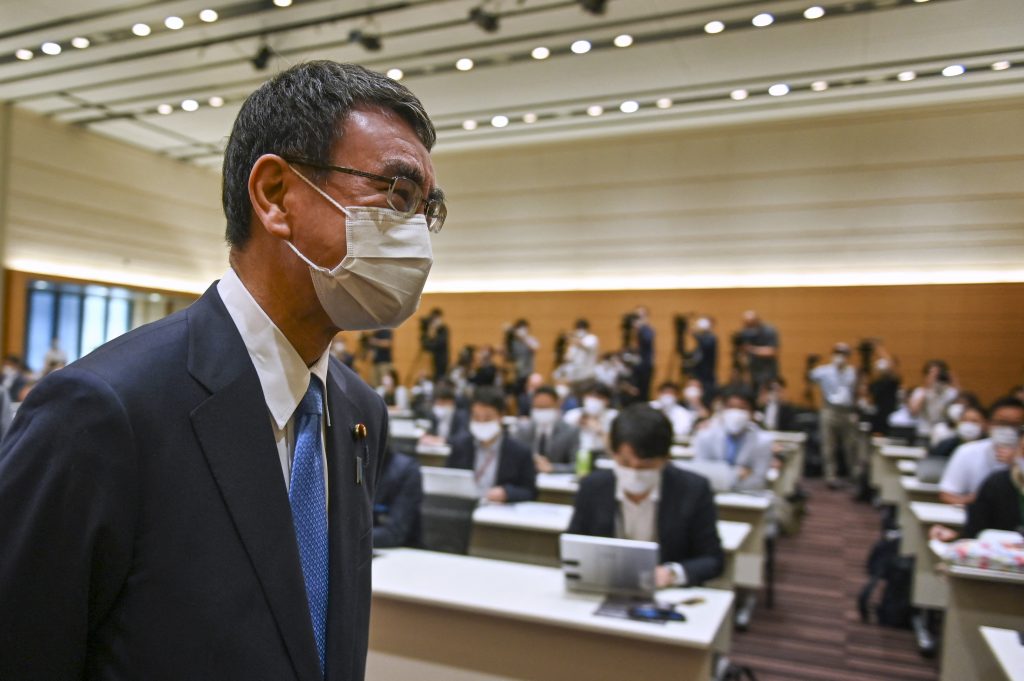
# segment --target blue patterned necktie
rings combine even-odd
[[[323,388],[319,379],[311,374],[309,387],[294,414],[295,444],[289,490],[289,498],[316,645],[318,650],[321,673],[325,671],[326,626],[328,595],[328,530],[324,473],[322,462],[321,417],[323,406]]]

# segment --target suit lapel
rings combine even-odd
[[[243,544],[248,554],[299,680],[317,681],[321,676],[289,504],[266,405],[259,379],[237,330],[215,290],[211,288],[189,311],[189,370],[212,394],[191,413],[193,428]]]

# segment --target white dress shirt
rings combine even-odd
[[[326,400],[329,349],[309,368],[293,346],[250,294],[232,268],[217,283],[217,291],[240,334],[257,373],[267,407],[286,487],[290,487],[290,475],[295,443],[294,422],[293,416],[308,388],[311,374],[317,376],[324,386],[324,411],[321,417],[321,446],[325,485],[327,487],[326,462],[326,445],[324,441],[324,421],[330,422]]]
[[[657,521],[658,507],[660,499],[660,485],[656,485],[644,499],[637,503],[629,499],[620,485],[616,484],[616,498],[619,510],[617,515],[616,530],[616,538],[638,541],[659,542]],[[685,570],[680,563],[669,562],[664,564],[674,575],[675,585],[684,587],[687,583],[687,578]]]

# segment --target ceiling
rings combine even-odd
[[[423,99],[439,130],[439,150],[454,150],[549,139],[622,134],[640,130],[795,117],[1024,95],[1024,3],[1020,0],[388,0],[293,0],[288,7],[285,0],[0,0],[0,100],[175,158],[214,168],[220,165],[222,147],[243,98],[276,70],[306,59],[323,58],[359,62],[377,70],[402,69],[404,82]],[[469,18],[476,8],[498,19],[497,31],[489,32]],[[591,50],[578,55],[569,47],[577,40],[589,40]],[[203,9],[215,9],[219,19],[206,24],[197,17]],[[131,32],[136,23],[145,23],[152,32],[143,38]],[[474,68],[463,72],[454,65],[461,58],[473,59]],[[167,17],[180,17],[184,26],[174,31],[165,25]],[[771,14],[771,25],[753,26],[753,17]],[[812,4],[824,10],[820,18],[804,18]],[[537,46],[549,49],[545,60],[530,56]],[[722,21],[722,32],[708,33],[706,24]],[[359,40],[379,40],[379,49],[368,50]],[[73,47],[73,38],[88,38],[89,47]],[[615,44],[624,33],[633,39],[627,47]],[[590,12],[582,5],[604,5],[603,13]],[[18,59],[17,50],[32,50],[31,59]]]

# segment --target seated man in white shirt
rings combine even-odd
[[[739,490],[761,490],[767,487],[767,474],[773,459],[773,440],[771,435],[760,429],[753,421],[754,399],[752,394],[742,389],[728,389],[723,394],[723,408],[710,425],[698,433],[694,441],[695,461],[724,462],[734,467],[736,474],[735,488]]]
[[[990,407],[989,437],[964,444],[957,448],[946,467],[939,485],[941,502],[952,504],[967,504],[972,502],[983,482],[992,472],[1006,468],[1012,461],[1020,436],[1020,430],[1024,423],[1024,403],[1014,397],[1002,397]]]
[[[661,564],[657,569],[655,580],[658,587],[697,585],[720,576],[724,567],[724,558],[717,530],[717,511],[713,494],[707,481],[700,476],[669,464],[669,452],[672,442],[672,427],[664,415],[645,404],[635,404],[621,412],[613,423],[610,440],[615,462],[614,470],[596,470],[581,480],[568,533],[659,542]]]
[[[608,386],[601,383],[594,382],[585,389],[582,406],[568,411],[563,415],[563,420],[568,424],[579,428],[580,434],[580,448],[595,453],[605,452],[607,445],[607,440],[612,423],[618,414],[617,410],[612,407],[612,393]]]
[[[576,454],[580,446],[580,434],[578,428],[561,420],[560,400],[554,388],[550,386],[540,386],[533,394],[529,421],[518,426],[512,436],[531,449],[538,472],[547,473],[556,472],[561,473],[574,471]]]
[[[680,440],[690,435],[697,417],[694,413],[680,404],[681,391],[678,385],[672,382],[665,382],[659,385],[657,399],[651,402],[650,406],[662,412],[669,420],[672,425],[675,439]]]

